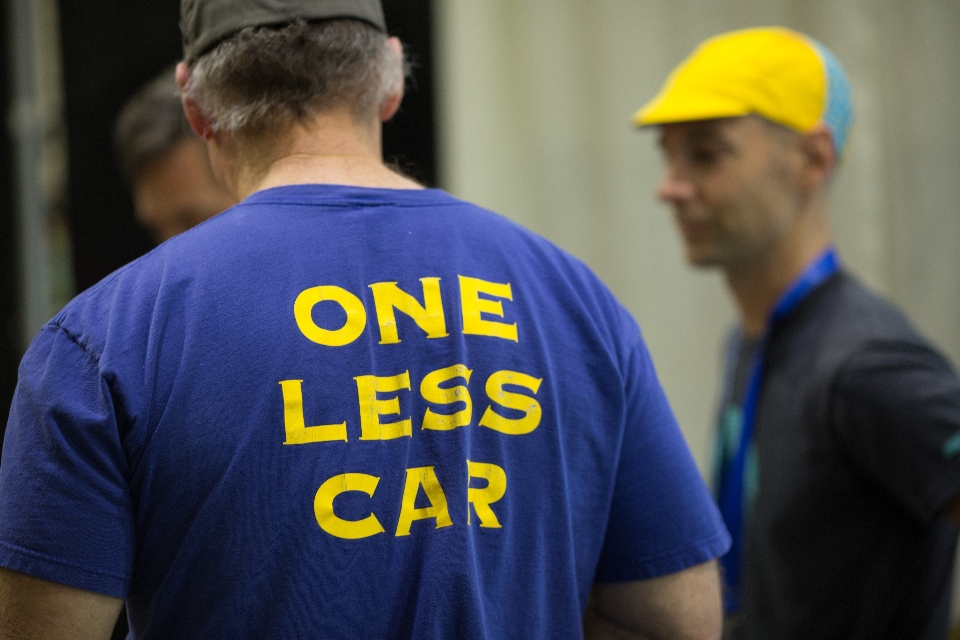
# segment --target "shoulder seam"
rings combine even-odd
[[[96,365],[99,370],[100,355],[95,352],[92,347],[77,334],[66,326],[59,320],[54,320],[49,324],[61,331],[89,357]]]

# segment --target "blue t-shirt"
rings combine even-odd
[[[589,589],[595,581],[633,581],[677,571],[724,553],[729,538],[684,443],[634,321],[586,266],[512,222],[435,190],[405,191],[302,184],[266,190],[123,268],[75,299],[40,332],[23,361],[0,466],[0,565],[80,588],[126,598],[132,632],[139,638],[427,638],[578,638]]]

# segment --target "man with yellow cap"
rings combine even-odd
[[[715,494],[735,543],[723,559],[728,637],[770,639],[789,638],[944,638],[947,632],[951,577],[960,516],[960,382],[945,359],[912,328],[900,310],[866,290],[843,269],[831,239],[827,211],[828,186],[847,143],[852,114],[848,81],[837,59],[816,40],[783,28],[753,28],[722,34],[704,42],[674,70],[658,95],[634,115],[638,127],[657,126],[667,167],[657,197],[671,205],[691,264],[722,269],[741,316],[728,346],[717,436]]]

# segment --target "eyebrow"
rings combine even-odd
[[[715,142],[724,143],[725,140],[716,127],[697,124],[691,127],[687,136],[688,141],[696,143],[709,142]],[[662,131],[657,142],[661,149],[665,148],[664,143],[664,136]]]
[[[723,141],[724,139],[718,130],[716,126],[702,125],[693,128],[689,135],[690,139],[697,142],[706,141]]]

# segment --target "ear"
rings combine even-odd
[[[837,163],[837,158],[834,146],[832,133],[826,126],[821,124],[809,132],[802,134],[800,141],[800,147],[804,161],[802,181],[807,189],[816,189],[827,183],[832,175]]]
[[[189,81],[190,75],[190,70],[186,63],[181,61],[177,64],[175,74],[176,81],[181,91],[183,108],[188,122],[194,133],[203,141],[208,142],[213,138],[214,134],[213,127],[200,108],[196,101],[186,95],[185,89]]]
[[[404,95],[405,85],[405,80],[403,68],[403,50],[402,45],[397,37],[389,37],[386,44],[395,51],[398,64],[397,68],[395,72],[398,76],[396,84],[396,89],[387,96],[380,108],[379,118],[381,122],[385,122],[392,118],[398,111]]]

